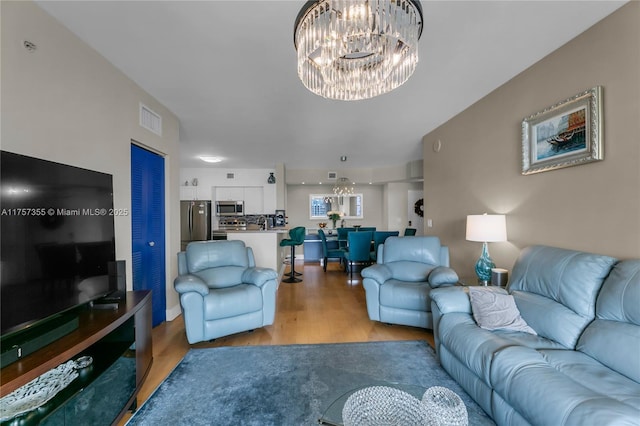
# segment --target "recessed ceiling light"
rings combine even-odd
[[[209,156],[200,156],[199,158],[204,161],[208,163],[217,163],[222,161],[223,160],[221,157]]]

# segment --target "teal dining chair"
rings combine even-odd
[[[374,245],[373,250],[370,254],[370,259],[375,262],[377,258],[377,253],[379,245],[384,243],[387,238],[391,236],[399,236],[399,231],[375,231],[373,234],[373,239]]]
[[[348,265],[351,280],[353,277],[353,268],[355,263],[359,263],[368,265],[371,264],[370,256],[372,237],[373,239],[373,232],[369,231],[362,231],[358,232],[349,232],[347,236],[348,244],[348,249],[345,255],[345,259]]]
[[[339,227],[341,228],[337,228],[338,240],[339,248],[344,249],[348,248],[347,247],[347,236],[349,232],[354,232],[356,228],[350,227]]]
[[[339,259],[341,266],[345,256],[345,250],[338,248],[329,248],[328,245],[325,233],[322,229],[318,230],[318,235],[320,236],[322,245],[323,253],[323,268],[326,273],[327,267],[328,259]]]
[[[405,228],[404,232],[404,236],[415,236],[417,230],[414,228]]]
[[[369,231],[374,232],[376,231],[376,227],[360,227],[359,230],[361,232]]]

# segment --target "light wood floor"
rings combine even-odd
[[[212,342],[205,342],[189,345],[186,338],[182,316],[170,322],[166,322],[153,329],[153,366],[138,396],[138,407],[143,403],[174,368],[190,348],[204,348],[225,346],[275,345],[333,343],[402,340],[424,340],[434,346],[432,331],[418,328],[385,324],[369,320],[366,309],[365,294],[360,275],[355,273],[353,281],[340,268],[338,262],[329,262],[326,274],[318,263],[296,263],[296,270],[303,272],[303,282],[295,284],[280,283],[277,293],[276,312],[274,324],[251,332],[242,333],[217,339]],[[131,415],[127,414],[120,424],[124,424]]]

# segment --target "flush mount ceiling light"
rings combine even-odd
[[[306,2],[296,18],[294,33],[294,40],[298,61],[298,74],[302,82],[310,91],[326,98],[340,100],[358,100],[370,98],[386,93],[402,85],[414,72],[418,59],[418,44],[423,24],[422,8],[418,0],[319,0]]]
[[[354,192],[354,188],[347,177],[340,177],[336,182],[333,188],[333,193],[338,196],[352,195]]]
[[[207,162],[208,163],[217,163],[222,161],[222,159],[221,157],[209,156],[200,156],[199,158],[203,161]]]

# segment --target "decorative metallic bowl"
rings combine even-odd
[[[324,222],[320,222],[319,225],[320,228],[325,228],[327,225],[328,224]]]

